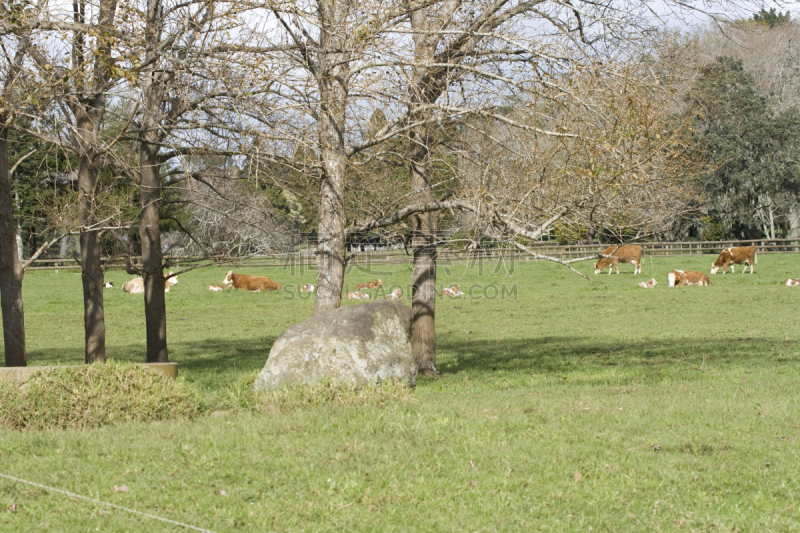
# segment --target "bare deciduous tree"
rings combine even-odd
[[[534,101],[547,103],[549,116],[555,116],[567,97],[575,99],[569,114],[582,105],[582,113],[604,115],[597,101],[580,102],[580,79],[588,73],[596,80],[620,75],[620,65],[637,56],[637,48],[651,40],[657,25],[644,2],[513,2],[500,0],[490,3],[455,0],[437,3],[409,1],[389,9],[379,2],[345,3],[332,0],[310,4],[276,2],[256,7],[271,13],[261,32],[254,31],[250,51],[266,61],[284,65],[284,74],[263,98],[268,112],[249,111],[276,148],[271,157],[292,166],[291,154],[303,150],[316,156],[319,162],[304,169],[320,181],[317,312],[339,306],[345,261],[343,236],[408,221],[414,249],[414,350],[421,372],[435,375],[435,300],[437,217],[432,211],[450,207],[473,211],[497,239],[513,234],[532,240],[570,212],[569,223],[593,225],[614,211],[618,232],[644,232],[642,218],[657,197],[667,194],[635,183],[659,179],[669,172],[630,167],[618,160],[614,190],[630,203],[622,217],[619,205],[598,191],[586,193],[590,200],[571,197],[567,205],[554,201],[531,228],[532,220],[519,221],[499,208],[501,194],[492,199],[471,189],[444,192],[437,180],[436,162],[451,158],[457,138],[449,128],[476,126],[475,117],[503,122],[517,131],[540,134],[539,145],[557,144],[576,166],[581,150],[598,150],[599,145],[586,139],[579,119],[560,124],[561,132],[538,120],[533,124],[502,108]],[[383,189],[370,201],[353,188],[375,180],[349,180],[376,161],[404,164],[408,170],[409,187]],[[648,149],[620,146],[617,154],[606,154],[605,162],[637,152],[640,166],[659,149],[655,141]],[[361,210],[347,213],[347,197],[360,196]],[[561,188],[580,190],[580,184],[565,176]],[[539,153],[528,150],[520,159],[535,158]],[[590,203],[596,207],[587,214],[581,209]],[[585,160],[581,165],[590,169],[594,163]],[[383,118],[372,122],[379,109]],[[677,1],[669,7],[683,9]]]
[[[9,46],[11,54],[6,47],[0,74],[2,78],[2,90],[0,102],[0,297],[2,301],[2,312],[5,360],[5,366],[27,366],[26,356],[24,314],[22,295],[22,284],[23,274],[17,249],[17,234],[14,216],[15,206],[12,194],[12,170],[9,163],[8,152],[8,138],[9,128],[14,119],[14,109],[21,104],[23,90],[20,86],[23,64],[30,43],[28,34],[23,30],[16,34],[0,37]],[[21,4],[0,5],[0,16],[10,21],[12,17],[12,10],[17,10],[16,17],[24,17]]]
[[[117,83],[121,73],[116,67],[119,30],[117,26],[117,0],[102,0],[97,4],[81,0],[72,3],[71,13],[43,2],[39,9],[43,19],[29,26],[38,42],[48,42],[47,46],[36,45],[31,53],[41,78],[49,81],[58,93],[70,141],[59,143],[59,139],[52,139],[63,148],[69,148],[77,155],[78,205],[81,226],[80,241],[84,305],[85,359],[87,363],[105,360],[105,331],[103,293],[103,268],[101,263],[100,230],[102,223],[98,215],[97,189],[100,159],[109,149],[116,139],[103,139],[103,128],[109,93]]]
[[[700,171],[698,164],[688,159],[684,153],[689,131],[689,122],[677,120],[674,110],[681,104],[670,84],[644,71],[632,72],[629,65],[615,73],[608,64],[601,73],[586,72],[572,84],[572,92],[563,94],[557,106],[550,101],[519,102],[508,115],[514,126],[498,120],[476,121],[465,134],[462,179],[465,195],[486,208],[483,218],[476,220],[490,237],[527,250],[556,224],[582,238],[602,227],[619,243],[643,238],[663,230],[688,211],[695,193],[690,179]],[[546,130],[569,131],[569,135],[557,136],[539,133]]]
[[[166,309],[164,293],[164,261],[160,230],[163,181],[162,165],[183,152],[165,148],[174,146],[182,140],[173,134],[176,129],[203,129],[185,116],[193,108],[201,105],[205,97],[187,89],[192,66],[207,48],[198,44],[199,37],[210,35],[209,25],[210,21],[220,21],[223,26],[225,11],[217,16],[218,1],[201,2],[196,6],[162,0],[146,0],[143,7],[142,40],[135,43],[137,55],[133,62],[138,74],[141,112],[137,130],[139,165],[133,173],[140,195],[139,232],[142,262],[140,272],[143,276],[148,362],[168,362],[166,327]]]

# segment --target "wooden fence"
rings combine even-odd
[[[710,254],[717,255],[723,248],[755,244],[759,253],[785,253],[800,252],[800,239],[774,239],[772,240],[740,241],[647,242],[637,243],[644,247],[645,255],[660,257]],[[238,258],[223,257],[193,258],[167,257],[177,267],[202,261],[228,267],[281,267],[289,269],[315,268],[315,257],[313,251],[301,250],[292,253],[276,254]],[[440,261],[522,260],[534,260],[531,256],[512,248],[488,248],[471,251],[457,250],[442,246],[439,250]],[[590,256],[594,258],[611,244],[558,245],[542,243],[531,247],[535,252],[567,261]],[[349,254],[349,267],[363,268],[373,264],[411,264],[412,254],[403,250],[375,250]],[[42,259],[34,261],[28,269],[79,269],[77,262],[70,258]],[[102,258],[108,268],[124,268],[124,263],[121,258]]]

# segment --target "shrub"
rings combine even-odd
[[[727,226],[718,217],[703,217],[700,222],[703,226],[702,239],[706,241],[716,241],[734,238],[732,233]]]

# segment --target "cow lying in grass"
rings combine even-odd
[[[657,280],[656,282],[655,278],[652,278],[646,282],[642,282],[638,283],[638,286],[645,288],[654,288],[657,284]]]
[[[697,271],[691,271],[673,270],[668,273],[668,287],[695,286],[707,286],[712,284],[708,276],[701,272]]]
[[[643,253],[642,247],[637,245],[623,245],[621,246],[613,246],[608,248],[603,251],[603,255],[610,255],[613,257],[601,257],[595,265],[594,274],[601,274],[604,268],[609,268],[609,276],[612,272],[614,267],[619,275],[619,270],[618,263],[632,263],[634,267],[634,274],[641,274],[641,260]]]
[[[213,284],[208,286],[207,285],[207,290],[214,291],[219,291],[226,290],[230,287]]]
[[[371,282],[366,282],[358,284],[355,288],[356,290],[367,289],[376,289],[382,287],[382,280],[378,279]]]
[[[800,285],[800,278],[796,279],[788,279],[784,281],[784,284],[788,286],[793,286]]]
[[[145,292],[144,285],[144,281],[142,277],[138,277],[128,281],[123,284],[122,287],[123,292],[133,294],[141,294]],[[170,284],[171,286],[170,280],[165,280],[164,291],[165,293],[169,292]]]
[[[370,298],[369,294],[356,291],[358,292],[350,292],[345,295],[345,299],[352,300],[350,299],[359,300],[367,300]]]
[[[745,264],[742,271],[743,275],[749,265],[751,273],[753,273],[753,265],[757,263],[757,256],[755,246],[748,246],[744,247],[734,247],[723,250],[719,255],[717,259],[712,265],[711,274],[716,274],[721,266],[723,270],[724,275],[729,265],[733,274],[735,273],[734,264]]]
[[[267,277],[236,274],[229,270],[224,279],[223,284],[231,286],[237,289],[255,292],[270,290],[276,291],[281,289],[281,285]]]
[[[316,287],[312,284],[305,284],[300,287],[300,291],[303,292],[315,292]]]
[[[142,276],[131,280],[123,284],[122,288],[123,292],[134,294],[144,293],[144,282]],[[165,281],[165,293],[169,291],[169,287],[178,283],[178,279],[174,274],[172,270],[167,275],[173,277],[168,277]],[[106,284],[105,287],[113,287],[113,284]]]
[[[452,285],[452,286],[442,289],[441,296],[445,296],[456,297],[464,296],[464,293],[459,290],[459,285]]]
[[[400,288],[396,288],[390,293],[386,295],[385,299],[390,300],[399,300],[403,299],[402,292]]]

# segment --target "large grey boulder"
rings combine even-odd
[[[391,379],[408,380],[410,386],[414,386],[417,369],[411,350],[411,309],[401,302],[383,300],[374,302],[344,307],[320,314],[293,325],[278,337],[271,349],[265,366],[259,374],[254,384],[255,390],[275,390],[284,385],[296,382],[313,383],[323,378],[329,378],[359,386]]]

